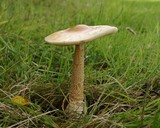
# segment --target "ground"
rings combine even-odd
[[[18,0],[14,1],[10,0],[1,0],[0,7],[0,98],[0,127],[4,128],[9,127],[13,127],[22,128],[26,127],[30,128],[34,127],[43,128],[103,128],[111,127],[116,128],[135,128],[139,127],[152,128],[160,128],[160,122],[160,53],[160,21],[160,2],[158,1],[108,0],[92,0],[88,1],[84,0],[65,0],[61,1],[57,0],[47,0],[43,1],[39,0]],[[107,25],[116,26],[119,30],[116,34],[98,39],[85,46],[85,76],[84,89],[86,108],[87,111],[81,119],[75,120],[68,118],[62,110],[61,105],[70,85],[71,70],[74,47],[63,47],[46,44],[43,38],[56,31],[73,26],[78,24],[97,25]],[[25,104],[14,103],[12,99],[16,96],[20,96],[26,100]]]

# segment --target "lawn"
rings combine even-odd
[[[120,128],[138,128],[142,127],[149,128],[160,128],[160,8],[160,1],[152,1],[116,0],[60,0],[5,0],[1,0],[0,5],[0,127],[5,128],[37,128]],[[75,120],[68,118],[64,113],[61,106],[64,98],[67,94],[70,85],[74,48],[73,46],[58,46],[47,44],[43,39],[48,35],[56,31],[77,25],[77,24],[98,25],[107,25],[116,26],[120,31],[110,36],[100,38],[85,45],[85,73],[84,90],[86,107],[87,111],[83,115],[81,119]],[[15,103],[12,99],[16,96],[21,96],[28,100],[29,104],[24,105]]]

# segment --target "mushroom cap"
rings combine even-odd
[[[93,26],[89,26],[81,24],[82,25],[77,25],[71,28],[65,29],[66,30],[61,30],[50,35],[46,37],[45,36],[45,41],[52,44],[59,45],[78,45],[86,42],[91,41],[97,38],[114,33],[118,31],[119,30],[115,27],[106,25]]]

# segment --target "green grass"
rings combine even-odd
[[[148,127],[156,128],[160,128],[160,49],[160,2],[139,2],[120,0],[92,0],[88,1],[84,0],[44,0],[18,0],[14,1],[10,0],[1,0],[0,5],[0,127],[25,127],[68,128],[102,128],[111,127],[118,128],[122,127],[127,128]],[[74,49],[73,47],[63,47],[46,44],[43,38],[56,31],[76,25],[77,24],[95,25],[104,24],[116,26],[120,30],[116,34],[98,39],[86,45],[85,50],[85,89],[86,103],[88,107],[86,115],[78,121],[68,119],[63,113],[61,106],[64,97],[67,93],[70,83],[72,60]],[[20,95],[25,97],[30,100],[33,104],[29,106],[21,106],[13,103],[9,100],[15,95]],[[136,33],[136,35],[125,28],[128,27]]]

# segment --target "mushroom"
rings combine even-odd
[[[66,108],[65,111],[68,115],[73,116],[79,117],[80,114],[81,116],[84,110],[84,96],[83,92],[84,88],[83,86],[84,82],[84,44],[97,38],[107,35],[117,32],[118,30],[116,27],[104,25],[94,26],[89,26],[81,24],[70,28],[56,32],[46,37],[45,36],[45,41],[52,44],[65,46],[68,45],[75,45],[75,50],[73,64],[72,74],[71,81],[71,85],[68,94],[68,100],[67,98],[68,104]]]

